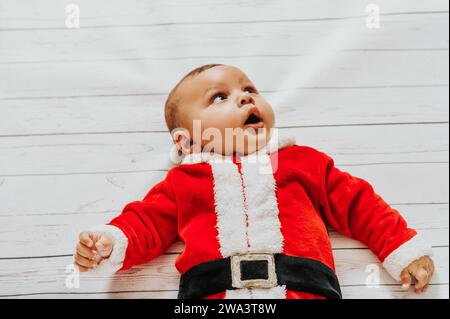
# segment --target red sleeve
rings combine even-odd
[[[175,198],[170,181],[170,172],[165,180],[161,181],[152,188],[142,201],[137,201],[130,203],[124,207],[122,214],[112,220],[109,224],[120,229],[127,239],[127,243],[125,256],[121,270],[128,269],[135,265],[147,262],[163,254],[170,245],[174,242],[177,237],[177,207]]]
[[[407,224],[398,211],[389,206],[380,196],[375,193],[373,188],[367,181],[353,176],[336,168],[332,159],[323,153],[325,159],[324,168],[322,193],[320,199],[322,211],[329,224],[339,232],[345,235],[360,241],[370,248],[373,253],[383,262],[393,251],[416,235],[416,231],[407,227]]]

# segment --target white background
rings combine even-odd
[[[224,63],[242,67],[276,110],[278,128],[296,136],[298,144],[311,146],[327,153],[334,158],[338,167],[371,182],[379,194],[403,214],[411,226],[421,231],[433,247],[437,272],[427,293],[421,296],[403,291],[382,269],[379,288],[367,288],[367,265],[379,263],[370,251],[359,243],[331,232],[338,276],[345,298],[449,298],[449,259],[448,142],[448,46],[449,4],[447,0],[375,0],[381,11],[379,30],[366,27],[366,0],[233,0],[151,0],[72,0],[0,0],[0,297],[123,298],[141,297],[146,298],[177,297],[178,274],[172,264],[183,246],[177,244],[165,255],[152,262],[114,276],[84,276],[78,289],[67,289],[65,267],[71,263],[78,231],[110,220],[130,201],[141,199],[152,185],[163,178],[168,167],[169,136],[164,123],[163,104],[170,88],[189,70],[206,63]],[[66,28],[66,6],[73,2],[80,7],[80,29]]]

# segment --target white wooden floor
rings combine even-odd
[[[168,153],[170,142],[163,119],[163,103],[169,90],[181,76],[194,67],[207,63],[224,63],[238,66],[248,73],[276,110],[278,126],[296,136],[299,144],[312,146],[330,154],[341,168],[370,181],[385,199],[404,214],[411,226],[422,232],[434,248],[437,272],[427,293],[423,295],[405,292],[382,270],[379,287],[367,287],[367,265],[378,262],[368,249],[357,242],[332,233],[338,275],[345,298],[449,298],[449,114],[448,110],[449,4],[447,0],[313,0],[239,0],[230,1],[208,0],[58,0],[0,0],[0,297],[21,298],[148,298],[177,297],[178,276],[173,263],[182,248],[178,243],[165,255],[150,263],[111,277],[83,276],[79,288],[67,289],[65,267],[71,263],[78,230],[111,220],[127,202],[141,198],[153,184],[162,178],[169,166]],[[81,29],[66,29],[66,7],[70,2],[79,5]],[[375,2],[381,10],[379,30],[366,27],[366,5]]]

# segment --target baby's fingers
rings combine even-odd
[[[77,244],[76,251],[77,253],[86,258],[91,259],[95,257],[95,254],[93,250],[84,245],[80,242]]]
[[[429,274],[428,273],[424,268],[421,268],[414,273],[414,277],[416,278],[415,288],[416,292],[423,292],[425,287],[428,285],[430,278]]]
[[[96,261],[94,261],[85,257],[84,257],[77,253],[74,257],[75,261],[76,264],[80,266],[85,267],[89,269],[91,269],[97,266],[97,265]]]
[[[412,280],[411,276],[408,270],[405,269],[401,274],[401,276],[402,288],[406,290],[410,287]]]
[[[74,263],[75,267],[77,268],[79,272],[86,272],[90,270],[90,268],[84,267],[76,263]]]
[[[88,247],[92,247],[94,243],[93,239],[93,235],[92,233],[87,231],[84,231],[79,234],[79,239],[81,243]]]
[[[113,243],[109,237],[105,234],[104,233],[96,243],[95,246],[97,250],[101,257],[106,258],[111,254],[113,247]]]

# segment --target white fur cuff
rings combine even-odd
[[[100,225],[89,230],[99,232],[105,232],[113,238],[114,245],[110,257],[101,261],[100,263],[93,271],[97,272],[98,271],[100,272],[113,273],[117,271],[122,268],[125,257],[126,250],[128,245],[128,239],[122,231],[118,227],[110,225]]]
[[[384,267],[391,276],[398,281],[401,281],[401,272],[412,262],[424,256],[432,256],[432,249],[425,242],[420,235],[416,235],[416,236],[409,240],[395,250],[384,260],[383,265]]]

